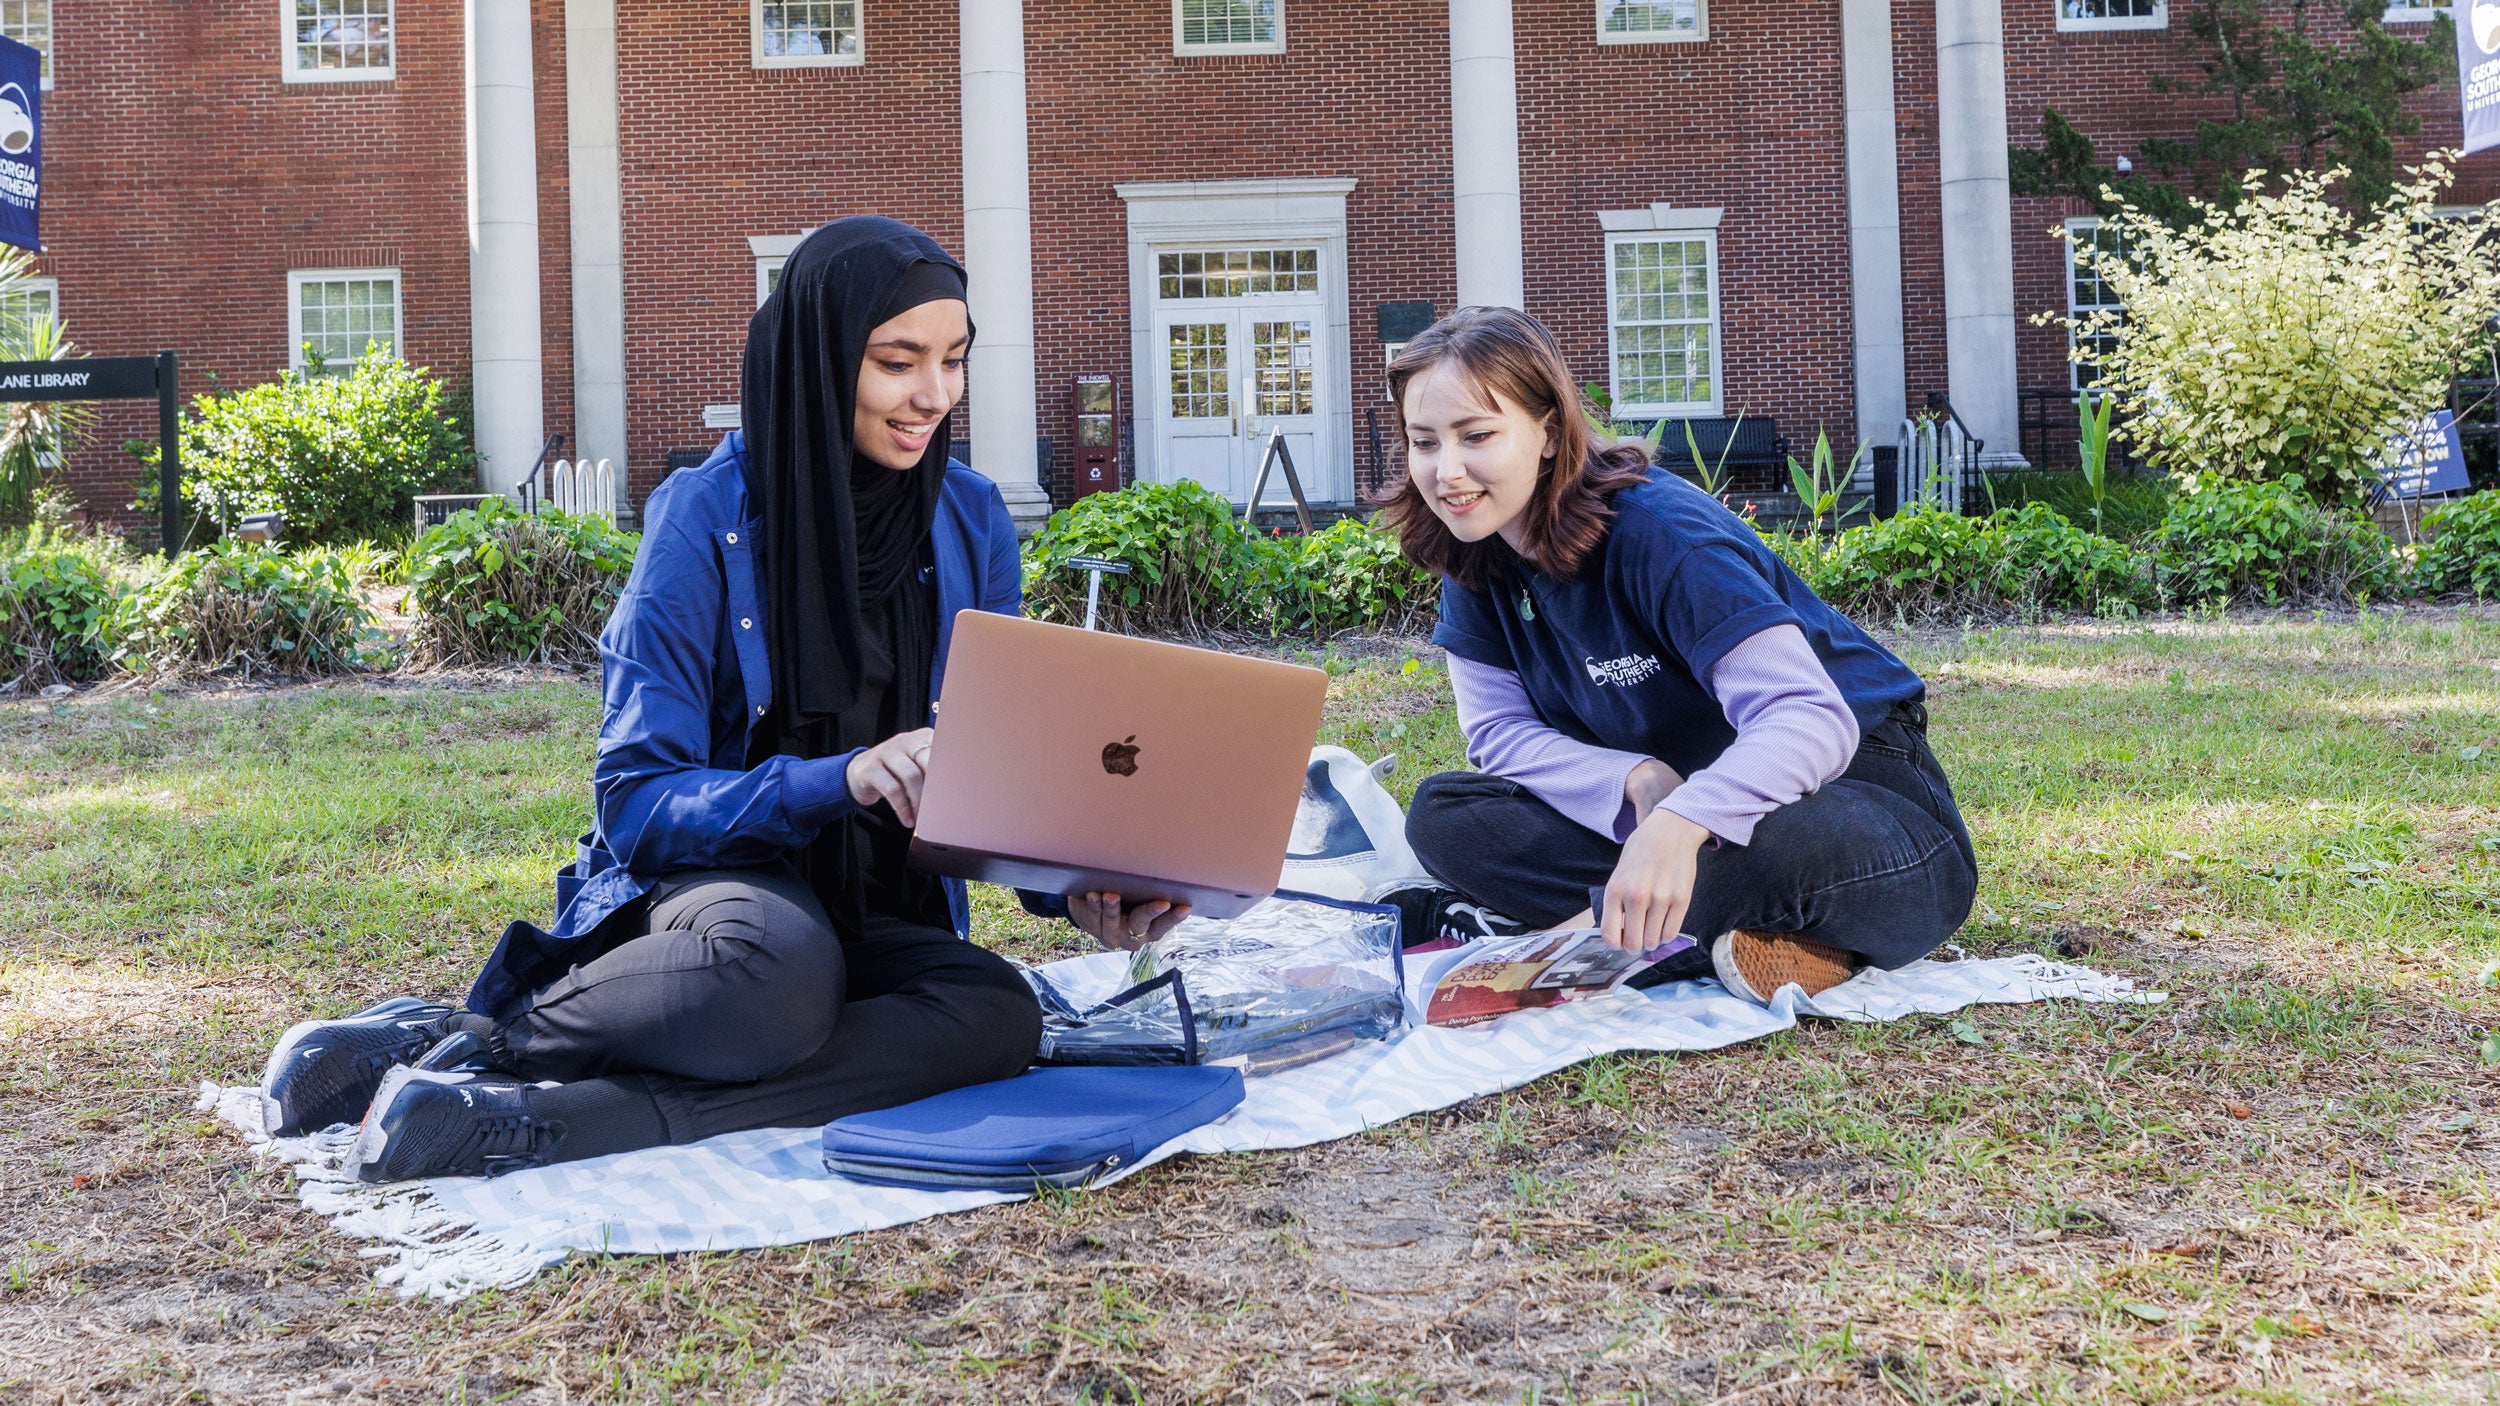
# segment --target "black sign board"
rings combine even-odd
[[[1408,301],[1377,304],[1379,339],[1382,344],[1397,344],[1409,341],[1431,326],[1436,319],[1434,305],[1428,301]]]
[[[61,401],[158,397],[158,360],[149,356],[10,363],[0,363],[0,402]]]
[[[178,371],[176,353],[166,350],[152,357],[70,359],[24,362],[0,362],[0,402],[74,401],[152,399],[159,401],[160,460],[159,477],[161,538],[167,555],[173,555],[180,543],[180,468],[178,422]]]

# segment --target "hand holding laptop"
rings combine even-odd
[[[1071,921],[1082,930],[1095,937],[1107,948],[1131,952],[1148,943],[1159,939],[1190,914],[1191,906],[1184,901],[1177,904],[1158,898],[1124,905],[1119,893],[1089,892],[1068,896]]]

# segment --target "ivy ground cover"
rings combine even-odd
[[[249,1071],[287,1020],[401,991],[454,992],[507,918],[537,912],[585,817],[594,691],[566,677],[496,686],[392,683],[0,703],[0,1401],[1073,1400],[1835,1402],[2485,1401],[2500,1385],[2500,1073],[2484,1056],[2500,995],[2500,614],[2421,610],[2331,621],[2285,614],[1921,635],[1896,642],[1934,683],[1935,739],[1970,815],[1985,869],[1970,951],[2053,951],[2173,992],[2159,1008],[2033,1006],[1866,1028],[1817,1027],[1718,1055],[1597,1060],[1518,1091],[1323,1148],[1181,1163],[1109,1188],[786,1251],[567,1263],[520,1291],[440,1308],[374,1290],[366,1263],[293,1204],[284,1177],[190,1107],[194,1083]],[[1330,656],[1329,740],[1402,755],[1401,790],[1458,754],[1448,691],[1432,651],[1392,641]],[[1075,951],[1074,938],[984,902],[983,936],[1029,958]]]

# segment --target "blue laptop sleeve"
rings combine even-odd
[[[1245,1086],[1239,1069],[1210,1066],[1036,1068],[1016,1078],[958,1089],[910,1104],[836,1119],[822,1131],[823,1160],[829,1171],[854,1181],[924,1189],[974,1188],[1008,1190],[1080,1186],[1139,1159],[1173,1137],[1220,1117],[1242,1101]]]

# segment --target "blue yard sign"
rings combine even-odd
[[[2380,458],[2381,483],[2371,496],[2375,499],[2413,499],[2469,490],[2470,482],[2453,413],[2442,408],[2406,430],[2391,436]]]
[[[2455,8],[2463,123],[2463,150],[2470,153],[2500,144],[2500,0],[2468,0]]]
[[[35,48],[0,35],[0,242],[40,251],[39,219],[41,168],[40,107],[42,54]]]

